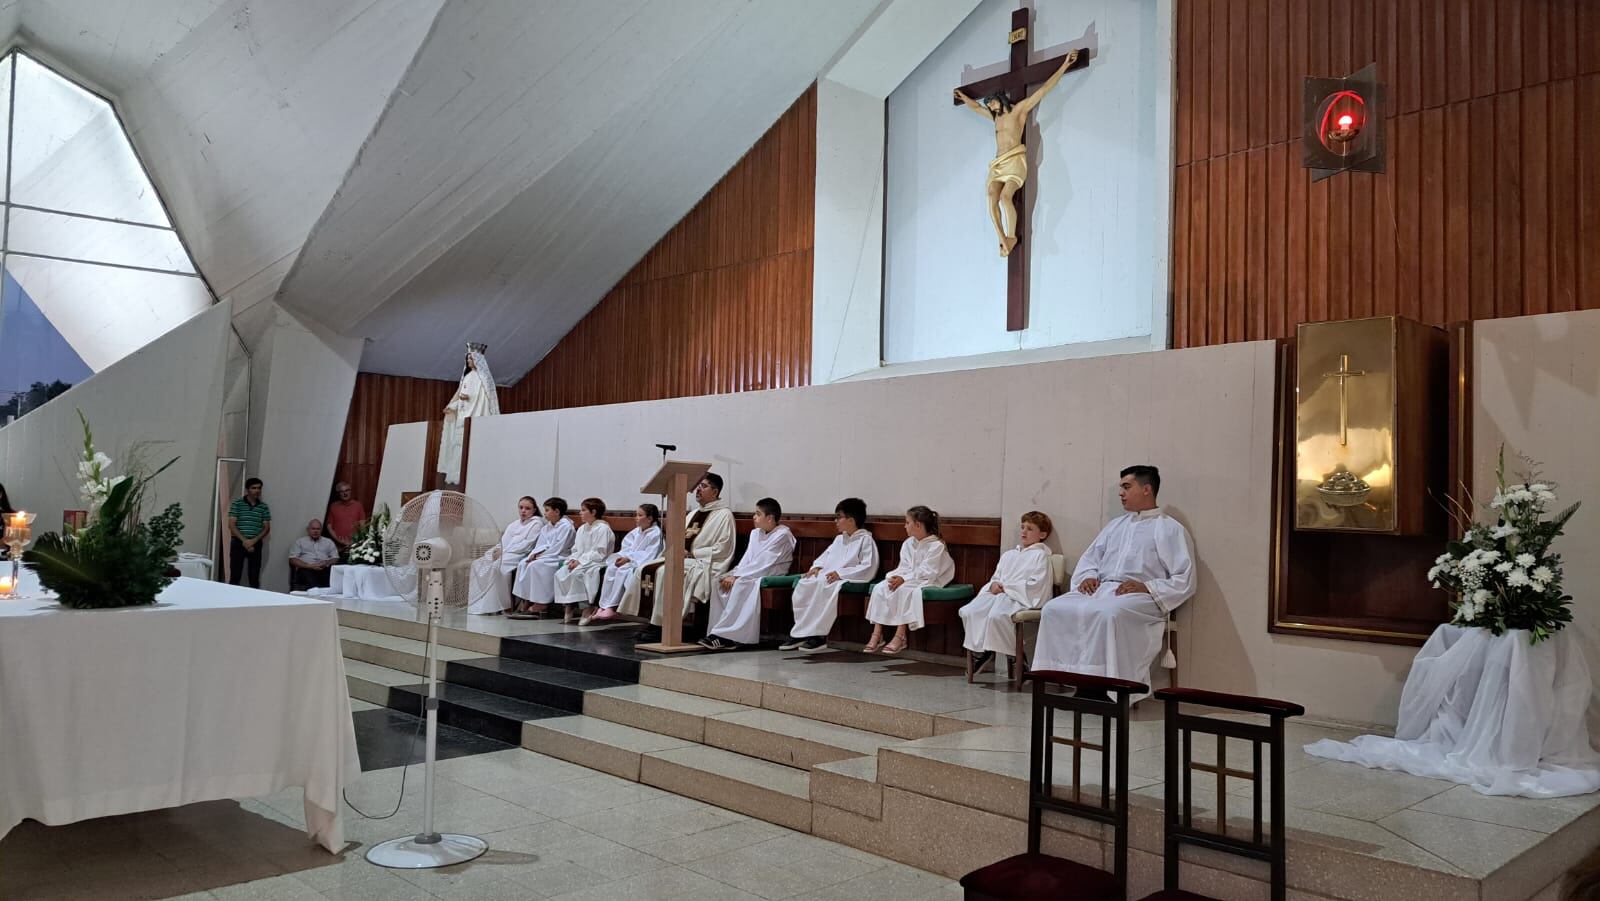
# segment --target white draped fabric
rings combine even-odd
[[[466,420],[478,416],[498,415],[500,411],[495,382],[483,353],[473,350],[469,354],[474,366],[463,374],[457,392],[445,409],[437,464],[439,471],[445,473],[447,483],[459,485]]]
[[[615,535],[609,524],[601,518],[577,528],[567,564],[556,570],[554,581],[555,602],[563,604],[589,604],[594,598],[599,587],[605,562],[614,545]],[[574,561],[578,562],[575,568],[569,565]]]
[[[1003,554],[991,579],[979,588],[977,596],[958,611],[963,622],[965,647],[975,653],[989,651],[1010,656],[1015,656],[1015,627],[1010,618],[1018,611],[1043,607],[1053,587],[1049,548],[1041,542],[1025,547],[1018,545]],[[998,584],[1000,593],[993,591]]]
[[[563,565],[573,543],[576,528],[571,520],[563,515],[553,523],[549,523],[540,531],[534,546],[518,568],[513,587],[514,596],[536,603],[551,603],[554,597],[554,579],[556,570]]]
[[[415,603],[415,584],[400,586],[405,593],[398,593],[384,566],[352,564],[347,565],[335,565],[329,569],[330,583],[328,587],[310,589],[304,594],[326,598],[343,598]]]
[[[259,797],[291,787],[304,787],[307,831],[312,840],[335,854],[344,850],[341,789],[360,771],[334,605],[323,601],[185,578],[172,581],[152,606],[72,611],[43,596],[36,579],[25,570],[22,599],[0,601],[0,836],[28,817],[50,826],[221,799]]]
[[[796,540],[788,526],[779,524],[768,533],[758,529],[751,532],[745,552],[739,563],[726,575],[735,579],[732,589],[724,591],[719,582],[713,585],[707,634],[718,636],[738,644],[757,644],[760,639],[760,582],[766,576],[787,573],[791,566]]]
[[[837,617],[839,596],[846,581],[867,582],[877,573],[880,563],[876,542],[869,530],[861,528],[852,533],[838,535],[824,552],[814,560],[812,566],[819,573],[802,577],[793,589],[792,600],[794,624],[790,635],[795,638],[824,637],[830,633]],[[831,583],[827,577],[831,572],[839,577]]]
[[[489,614],[503,612],[512,606],[511,589],[518,567],[534,546],[546,520],[535,514],[526,521],[516,520],[507,526],[498,544],[473,563],[471,574],[469,614]]]
[[[663,541],[662,531],[658,524],[642,529],[637,527],[625,535],[618,552],[608,557],[597,606],[613,609],[622,608],[623,613],[636,614],[639,606],[639,573],[642,565],[661,556]],[[618,559],[627,559],[627,563],[620,563]]]
[[[734,516],[726,501],[719,498],[686,516],[691,538],[691,556],[684,560],[683,610],[686,615],[694,602],[704,603],[709,599],[714,582],[727,572],[736,548],[736,536]],[[653,609],[651,623],[660,625],[664,610],[663,599],[658,595]],[[666,556],[671,559],[679,558],[674,549],[666,549]],[[698,529],[694,525],[695,521],[703,512]],[[675,565],[670,562],[663,565]]]
[[[867,610],[867,620],[876,625],[897,626],[907,623],[913,631],[924,627],[922,589],[929,586],[940,587],[949,584],[954,577],[954,564],[943,541],[935,534],[921,539],[907,538],[902,546],[897,567],[873,588]],[[897,576],[905,580],[896,590],[888,588],[888,579]]]
[[[1494,636],[1486,630],[1445,624],[1438,627],[1417,654],[1402,692],[1395,738],[1365,735],[1346,743],[1325,739],[1304,747],[1308,754],[1466,784],[1483,794],[1548,798],[1600,791],[1600,754],[1594,750],[1584,721],[1593,699],[1589,670],[1580,644],[1571,627],[1534,646],[1523,629]]]
[[[1190,536],[1184,527],[1158,508],[1120,516],[1108,523],[1080,559],[1070,581],[1073,590],[1044,604],[1033,669],[1066,671],[1148,682],[1151,666],[1160,650],[1167,614],[1196,593],[1196,575]],[[1145,584],[1150,593],[1116,594],[1122,582],[1136,580]],[[1098,579],[1101,585],[1091,597],[1075,590],[1086,579]]]

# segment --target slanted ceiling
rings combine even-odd
[[[528,371],[741,156],[807,87],[872,16],[881,0],[606,0],[274,0],[270,3],[204,0],[24,0],[0,4],[0,34],[112,97],[199,268],[215,291],[242,311],[270,298],[343,334],[368,338],[363,370],[442,379],[459,375],[460,347],[472,339],[489,343],[497,377],[509,383]]]

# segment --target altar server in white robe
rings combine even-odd
[[[791,567],[796,540],[789,528],[781,523],[781,507],[775,499],[769,497],[758,500],[753,518],[754,528],[750,534],[744,554],[739,563],[715,583],[711,599],[707,635],[698,643],[711,650],[732,650],[743,644],[757,644],[760,639],[760,582],[767,576],[787,573]]]
[[[1196,593],[1196,576],[1191,539],[1186,529],[1157,506],[1161,475],[1154,466],[1130,466],[1121,472],[1119,490],[1125,514],[1109,522],[1080,558],[1071,580],[1073,590],[1048,602],[1044,609],[1032,668],[1082,673],[1149,683],[1150,669],[1161,648],[1167,615]]]
[[[688,515],[685,534],[686,548],[665,550],[667,558],[681,557],[684,570],[682,609],[686,616],[691,612],[693,603],[707,603],[715,582],[727,572],[736,548],[735,516],[721,496],[723,481],[718,474],[707,472],[695,486],[694,494],[699,507]],[[641,635],[641,641],[659,641],[665,602],[657,592],[651,618],[652,628]]]
[[[947,586],[954,577],[954,562],[940,536],[938,514],[926,506],[918,505],[906,510],[905,525],[908,537],[902,546],[898,564],[885,580],[873,587],[867,610],[867,618],[875,626],[870,640],[863,650],[868,653],[897,654],[906,648],[908,629],[920,629],[924,625],[922,588]],[[894,638],[885,645],[883,635],[885,625],[896,627]]]
[[[510,614],[510,618],[533,618],[545,611],[554,599],[554,580],[556,571],[564,565],[573,543],[575,532],[574,524],[565,516],[569,506],[562,497],[550,497],[543,503],[542,514],[546,523],[529,555],[519,567],[513,587],[515,598],[522,603],[521,612]]]
[[[524,496],[518,501],[518,518],[507,526],[499,543],[483,556],[474,562],[472,567],[470,596],[475,599],[469,605],[469,613],[497,615],[512,607],[512,587],[518,567],[532,549],[545,522],[543,518],[537,515],[538,504],[533,498]]]
[[[794,622],[790,640],[779,646],[781,650],[799,650],[804,653],[818,653],[828,649],[826,638],[837,618],[839,596],[845,582],[866,582],[876,575],[880,564],[876,540],[866,528],[866,503],[858,498],[847,498],[836,504],[835,523],[839,533],[827,549],[814,560],[812,566],[796,585],[791,598]]]
[[[578,605],[589,606],[598,591],[606,559],[613,550],[615,539],[613,531],[604,518],[606,508],[603,500],[591,496],[580,503],[580,523],[575,532],[573,544],[565,564],[556,571],[554,581],[555,602],[565,606],[564,624],[577,621]]]
[[[1019,532],[1019,544],[1003,554],[991,579],[980,588],[976,597],[960,609],[959,614],[963,622],[965,648],[974,655],[971,668],[975,674],[998,655],[1015,656],[1015,627],[1011,618],[1018,611],[1041,608],[1051,596],[1052,578],[1049,547],[1043,543],[1053,530],[1053,523],[1047,515],[1037,510],[1022,514]]]
[[[635,512],[635,527],[624,536],[619,550],[607,558],[598,600],[598,608],[580,620],[580,626],[616,620],[620,608],[631,598],[632,612],[637,612],[640,566],[661,556],[663,544],[662,530],[659,523],[660,514],[657,505],[646,503],[638,506]]]

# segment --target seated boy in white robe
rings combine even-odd
[[[901,547],[898,564],[883,581],[873,587],[865,615],[875,628],[863,652],[896,655],[907,646],[908,630],[920,629],[925,625],[922,589],[929,586],[941,587],[950,583],[955,573],[955,565],[939,535],[938,513],[922,504],[906,510],[905,526],[908,537]],[[884,626],[895,626],[894,638],[884,644]]]
[[[866,503],[858,498],[846,498],[836,505],[835,524],[839,533],[827,549],[814,560],[812,566],[794,587],[791,601],[794,621],[790,640],[780,645],[780,650],[799,650],[804,653],[817,653],[828,650],[827,638],[837,618],[839,596],[846,581],[866,582],[876,575],[880,564],[877,546],[873,535],[866,528]]]
[[[1067,671],[1149,683],[1151,666],[1161,648],[1167,615],[1195,593],[1196,577],[1191,540],[1187,530],[1158,507],[1160,475],[1156,467],[1139,465],[1122,470],[1119,488],[1123,509],[1129,512],[1109,522],[1079,560],[1071,580],[1073,590],[1048,602],[1044,607],[1033,665],[1036,670]]]
[[[1012,658],[1016,654],[1013,615],[1021,610],[1041,608],[1049,598],[1053,587],[1049,547],[1043,543],[1053,530],[1053,523],[1047,515],[1037,510],[1022,514],[1019,532],[1019,544],[1003,554],[991,579],[980,588],[975,598],[959,610],[965,633],[964,646],[973,656],[970,672],[977,674],[1000,653]]]
[[[633,606],[629,613],[637,612],[640,574],[641,565],[661,557],[663,545],[662,530],[659,523],[660,513],[656,505],[645,503],[637,507],[635,513],[635,527],[625,535],[618,551],[607,558],[596,609],[580,620],[580,625],[608,622],[617,618],[618,608],[624,606],[630,598]]]
[[[598,590],[606,558],[612,551],[615,540],[614,532],[604,518],[606,508],[603,500],[591,496],[580,503],[580,523],[576,528],[572,548],[565,564],[556,570],[554,581],[555,602],[564,606],[563,624],[576,623],[579,606],[589,606]]]
[[[471,572],[469,613],[497,615],[512,607],[511,589],[518,567],[532,549],[545,522],[536,512],[539,506],[533,498],[524,496],[518,501],[518,518],[507,526],[499,543],[473,563]]]
[[[694,495],[700,507],[687,515],[684,549],[668,548],[663,551],[669,562],[681,557],[684,570],[682,608],[686,621],[690,617],[695,603],[706,603],[710,598],[714,584],[728,571],[736,548],[736,534],[734,516],[727,502],[720,497],[724,481],[719,475],[707,471],[695,486]],[[663,598],[658,591],[655,596],[651,619],[651,627],[641,632],[638,641],[655,642],[662,640],[660,628],[668,600]]]
[[[755,527],[750,534],[745,552],[739,563],[717,582],[711,598],[708,634],[698,643],[709,650],[733,650],[744,644],[757,644],[760,639],[760,582],[766,576],[787,573],[791,566],[796,540],[789,528],[781,523],[781,505],[769,496],[758,501],[753,519]]]
[[[554,599],[554,577],[557,570],[563,565],[573,543],[575,527],[566,516],[567,504],[563,498],[551,497],[544,502],[542,514],[546,522],[533,548],[519,567],[513,586],[514,599],[519,602],[519,611],[507,615],[513,619],[532,619],[543,613]]]

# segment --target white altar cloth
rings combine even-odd
[[[71,611],[41,593],[31,572],[23,579],[28,598],[0,600],[0,836],[28,817],[49,825],[220,799],[258,797],[290,787],[304,787],[307,830],[311,838],[333,853],[343,849],[342,789],[359,768],[334,604],[180,577],[164,590],[153,607]]]
[[[203,580],[210,580],[212,576],[213,561],[205,555],[190,553],[181,553],[173,564],[182,576]]]
[[[1600,754],[1592,748],[1584,719],[1592,696],[1590,674],[1580,646],[1569,628],[1536,645],[1529,645],[1527,631],[1517,630],[1494,636],[1484,629],[1439,625],[1416,656],[1402,692],[1395,738],[1365,735],[1346,743],[1325,739],[1304,747],[1307,754],[1462,783],[1484,794],[1544,798],[1583,794],[1600,790]]]
[[[393,601],[415,603],[415,584],[400,586],[404,593],[398,593],[383,566],[353,565],[334,565],[329,572],[329,586],[325,588],[313,588],[304,593],[314,597]]]

